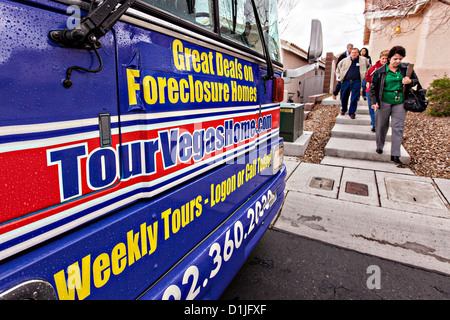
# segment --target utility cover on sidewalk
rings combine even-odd
[[[330,190],[331,192],[332,188],[333,190],[334,180],[320,177],[313,177],[310,182],[309,186],[313,188],[321,189],[326,190]]]
[[[450,218],[450,212],[447,208],[433,184],[433,180],[428,177],[404,175],[395,174],[383,172],[376,172],[376,179],[379,192],[381,207],[389,208],[396,210],[412,212],[438,217]]]
[[[364,196],[368,196],[368,185],[354,182],[347,182],[346,185],[345,192],[348,193],[356,195]]]
[[[418,181],[411,181],[402,179],[390,178],[386,178],[385,181],[388,198],[393,201],[423,206],[425,207],[439,209],[446,209],[442,201],[439,197],[434,188],[430,183]]]

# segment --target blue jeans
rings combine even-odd
[[[374,127],[375,127],[375,110],[371,108],[371,104],[368,92],[367,94],[367,98],[369,110],[369,112],[371,120],[371,126]]]
[[[362,96],[364,97],[368,96],[368,93],[366,93],[366,79],[364,78],[362,82],[362,87],[361,85],[362,91]]]
[[[357,104],[360,97],[361,82],[360,80],[348,81],[350,80],[346,80],[342,82],[341,87],[341,111],[343,112],[347,112],[348,105],[348,101],[351,93],[351,98],[349,111],[349,115],[354,115],[356,111],[357,107]]]

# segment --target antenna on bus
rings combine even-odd
[[[49,32],[49,36],[52,41],[61,46],[73,48],[84,49],[100,48],[101,46],[99,39],[107,33],[125,12],[136,0],[104,0],[101,4],[94,8],[94,4],[91,4],[90,9],[86,16],[81,20],[80,24],[77,28],[71,29],[53,30]]]
[[[72,87],[71,75],[72,71],[77,69],[92,73],[96,73],[103,69],[103,62],[97,50],[101,45],[99,39],[107,33],[125,12],[136,0],[104,0],[98,7],[94,5],[95,0],[92,0],[88,13],[81,21],[78,27],[71,29],[53,30],[49,32],[49,38],[55,43],[63,47],[82,49],[93,50],[99,60],[99,67],[96,69],[89,69],[79,66],[73,66],[68,69],[66,74],[66,78],[62,84],[67,88]]]

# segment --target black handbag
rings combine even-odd
[[[416,112],[421,112],[425,111],[429,103],[428,99],[426,99],[426,96],[427,90],[422,88],[422,86],[418,83],[417,87],[417,91],[412,88],[411,88],[406,92],[408,93],[406,98],[404,101],[404,107],[407,111]]]

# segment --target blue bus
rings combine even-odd
[[[283,164],[283,140],[278,136],[280,123],[279,108],[284,89],[275,0],[0,0],[0,195],[0,299],[57,299],[68,300],[99,299],[218,299],[278,212],[283,202],[286,170]]]

